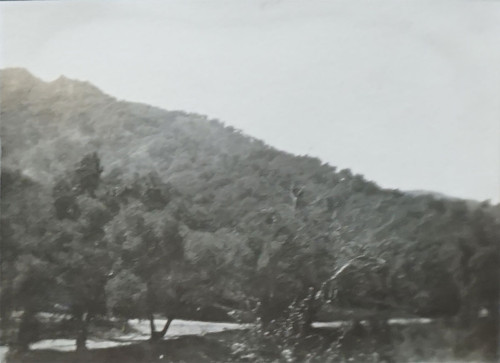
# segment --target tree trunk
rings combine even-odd
[[[477,342],[477,347],[482,353],[485,360],[491,361],[495,361],[500,358],[500,348],[498,339],[500,336],[498,303],[496,299],[482,304],[481,309],[478,309],[476,316],[477,316],[476,321],[472,330],[473,336]]]
[[[303,337],[309,334],[312,328],[312,324],[318,310],[319,306],[316,299],[316,289],[311,286],[308,290],[307,294],[301,303],[301,310],[302,318],[300,330],[299,334]]]
[[[153,338],[153,336],[156,331],[154,320],[154,317],[152,313],[149,314],[150,327],[150,331],[151,341]]]
[[[154,322],[154,318],[153,314],[150,314],[149,318],[150,322],[151,335],[150,339],[153,343],[154,342],[161,340],[166,334],[174,318],[169,316],[162,330],[157,332],[155,326]]]
[[[266,294],[260,299],[258,309],[257,308],[257,313],[260,319],[263,329],[267,329],[272,319],[271,308],[270,298],[269,298],[268,294]]]
[[[88,326],[91,319],[91,314],[88,312],[84,313],[77,316],[78,322],[78,328],[76,342],[76,351],[79,352],[87,351],[86,342],[88,335]]]
[[[38,333],[38,322],[36,319],[34,310],[28,308],[24,312],[21,319],[17,336],[16,345],[16,350],[20,352],[25,352],[29,350],[29,344],[37,339]]]

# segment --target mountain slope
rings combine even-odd
[[[48,83],[40,81],[23,69],[8,69],[1,72],[1,105],[2,169],[40,185],[40,200],[50,200],[54,185],[87,154],[97,151],[103,170],[103,181],[110,186],[144,183],[144,176],[165,184],[176,207],[174,213],[185,227],[185,246],[199,246],[199,240],[218,246],[220,253],[231,257],[230,244],[244,245],[241,250],[253,252],[242,260],[249,271],[263,273],[263,280],[280,273],[284,278],[275,283],[285,292],[301,284],[319,284],[352,257],[366,254],[386,260],[382,286],[365,281],[365,272],[356,272],[340,286],[340,299],[349,306],[366,304],[371,295],[421,315],[455,314],[471,294],[484,305],[491,305],[499,293],[490,282],[499,280],[491,269],[480,269],[498,260],[499,227],[488,204],[472,209],[463,201],[425,195],[414,195],[383,189],[348,170],[339,171],[315,158],[292,155],[279,151],[205,116],[177,111],[167,111],[141,104],[120,101],[104,94],[88,83],[69,80],[63,77]],[[301,270],[296,256],[309,255],[317,261],[314,269],[310,266]],[[1,218],[12,218],[13,212],[10,208]],[[281,273],[271,269],[272,264],[282,267]]]
[[[4,161],[7,166],[15,165],[34,178],[46,181],[52,181],[55,175],[62,170],[63,165],[72,165],[77,162],[82,154],[92,150],[99,149],[106,171],[109,172],[115,168],[123,168],[124,172],[130,174],[157,168],[162,173],[173,167],[176,151],[179,146],[187,143],[194,146],[193,155],[199,149],[212,148],[207,142],[217,133],[217,143],[218,151],[240,155],[248,154],[252,148],[251,142],[243,137],[238,138],[230,132],[219,132],[223,127],[215,121],[207,123],[205,117],[181,112],[168,112],[144,105],[120,102],[102,93],[90,84],[83,82],[71,81],[63,77],[49,83],[42,82],[21,69],[2,70],[2,134],[4,138]]]

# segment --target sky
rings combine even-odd
[[[458,197],[499,202],[500,195],[500,2],[484,0],[380,1],[269,0],[139,1],[37,1],[0,3],[0,67],[24,67],[45,81],[52,81],[60,76],[89,81],[105,92],[119,99],[142,102],[168,109],[199,113],[222,121],[279,149],[300,155],[309,154],[340,168],[349,168],[384,187],[408,190],[430,190]]]

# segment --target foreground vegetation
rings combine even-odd
[[[479,354],[479,359],[492,360],[497,356],[499,272],[500,208],[489,204],[383,189],[348,170],[339,170],[314,158],[283,153],[218,122],[198,115],[154,109],[147,106],[116,101],[88,84],[63,79],[50,83],[41,82],[22,70],[2,70],[2,201],[2,285],[0,307],[3,328],[2,340],[9,344],[14,355],[23,359],[89,359],[105,361],[115,354],[138,358],[137,351],[160,349],[165,359],[175,360],[173,345],[182,350],[182,341],[161,341],[173,319],[258,322],[257,327],[234,340],[198,337],[190,354],[208,354],[207,361],[218,361],[202,349],[209,346],[230,359],[256,361],[302,361],[313,359],[339,361],[363,352],[367,337],[385,337],[391,342],[397,341],[399,332],[386,333],[388,317],[429,317],[448,320],[445,330],[454,332],[446,343],[455,357]],[[85,347],[91,324],[104,316],[150,319],[150,344],[90,352]],[[73,316],[70,334],[75,338],[76,353],[28,352],[30,343],[41,338],[37,312],[63,312]],[[351,320],[350,338],[338,339],[311,328],[313,320]],[[378,340],[370,361],[395,359],[396,345]],[[154,313],[167,317],[166,325],[156,327]],[[368,328],[360,329],[360,320],[369,320]],[[417,346],[433,345],[429,334],[429,339]],[[21,311],[19,322],[12,316]]]

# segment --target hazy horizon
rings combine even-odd
[[[428,190],[463,198],[499,201],[500,172],[500,50],[495,41],[500,37],[500,4],[444,1],[401,4],[385,1],[380,3],[316,2],[219,2],[225,7],[211,7],[206,3],[158,2],[101,2],[66,2],[0,3],[2,34],[1,68],[22,67],[47,82],[61,76],[90,82],[111,96],[129,101],[146,103],[166,109],[203,114],[232,126],[279,149],[296,154],[309,154],[339,168],[349,168],[384,187],[406,190]]]

